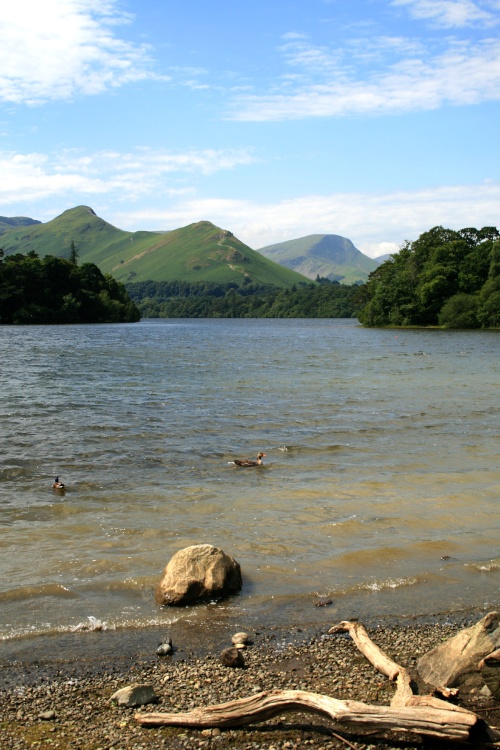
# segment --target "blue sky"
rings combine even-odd
[[[457,229],[469,226],[500,225],[500,0],[252,0],[251,4],[233,0],[17,0],[2,9],[0,35],[0,216],[28,216],[45,222],[77,204],[90,205],[100,217],[123,229],[173,229],[206,219],[229,231],[254,248],[319,232],[345,235],[369,256],[395,251],[405,241],[438,224]]]

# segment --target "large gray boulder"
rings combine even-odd
[[[455,687],[467,676],[480,671],[481,667],[480,661],[500,647],[500,616],[498,612],[491,612],[473,626],[462,630],[456,635],[436,647],[422,656],[417,663],[417,670],[420,677],[426,684],[436,687]]]
[[[160,581],[155,590],[155,600],[159,605],[174,606],[182,606],[205,600],[217,599],[238,592],[242,586],[242,579],[240,565],[235,559],[218,548],[209,544],[199,544],[182,549],[173,556],[167,565]]]

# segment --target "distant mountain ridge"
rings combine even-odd
[[[351,240],[336,234],[315,234],[259,248],[258,252],[273,260],[314,280],[318,276],[348,284],[364,282],[368,279],[368,275],[378,267],[379,262],[368,257],[355,247]]]
[[[42,223],[40,221],[32,219],[28,217],[6,217],[0,216],[0,235],[9,230],[15,227],[22,226],[30,226]]]
[[[186,280],[190,282],[207,281],[239,284],[253,282],[288,287],[321,277],[347,284],[366,282],[369,276],[387,256],[371,259],[356,248],[350,239],[334,234],[315,234],[266,246],[254,251],[228,232],[207,221],[201,221],[175,230],[129,232],[115,227],[96,215],[90,206],[76,206],[45,223],[26,217],[0,217],[0,245],[7,254],[34,251],[41,257],[49,254],[61,257],[70,257],[71,242],[77,247],[80,262],[94,262],[104,273],[110,273],[121,282]]]
[[[80,263],[85,262],[95,263],[104,273],[109,273],[121,282],[156,281],[209,281],[242,285],[251,282],[289,288],[296,284],[309,283],[304,276],[269,259],[238,240],[230,231],[219,228],[207,221],[201,221],[176,230],[161,233],[149,231],[130,232],[118,229],[96,215],[91,207],[78,206],[64,212],[49,222],[17,226],[4,232],[1,238],[1,245],[6,254],[36,252],[41,258],[49,254],[58,257],[70,257],[72,242],[76,246]]]

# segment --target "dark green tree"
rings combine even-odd
[[[25,256],[18,254],[0,260],[0,323],[37,324],[116,322],[135,322],[141,317],[138,308],[130,299],[124,287],[110,277],[105,277],[94,264],[85,264],[80,268],[67,259],[58,258],[49,255],[41,259],[34,252]]]
[[[440,325],[448,327],[473,327],[494,325],[497,284],[495,280],[500,270],[500,246],[499,233],[495,227],[486,227],[482,229],[468,228],[457,232],[438,226],[424,233],[415,242],[406,242],[398,254],[394,255],[372,273],[359,298],[362,303],[358,316],[363,324],[371,326]]]
[[[73,240],[71,240],[70,247],[70,254],[69,258],[70,262],[74,264],[75,265],[79,264],[78,263],[79,252]]]
[[[446,328],[455,328],[472,329],[481,327],[478,317],[479,300],[477,295],[470,295],[461,292],[449,298],[444,304],[439,312],[438,321],[440,325]]]

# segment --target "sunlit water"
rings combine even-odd
[[[499,538],[500,464],[499,333],[471,332],[365,330],[350,320],[165,320],[118,326],[0,327],[2,385],[0,482],[0,638],[72,629],[94,617],[110,628],[241,615],[242,622],[299,622],[378,614],[420,614],[499,604],[500,565]],[[152,591],[171,555],[186,545],[209,542],[221,547],[240,562],[245,582],[241,594],[227,601],[172,611],[156,607]],[[229,462],[235,457],[254,457],[260,449],[268,454],[264,468],[240,470]],[[50,487],[56,474],[68,485],[65,495],[55,495]],[[319,596],[333,600],[329,608],[314,607]]]

